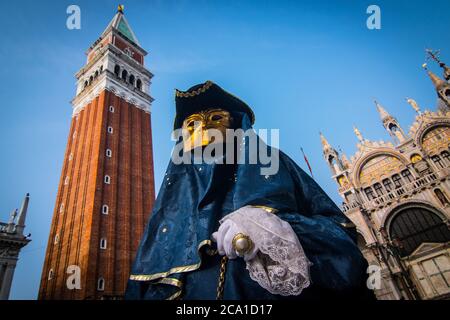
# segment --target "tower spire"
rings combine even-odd
[[[140,50],[144,50],[140,46],[140,44],[130,25],[125,17],[124,10],[124,5],[119,4],[118,8],[116,13],[106,28],[102,33],[101,38],[105,38],[108,33],[113,30],[115,33],[119,33],[119,36],[123,38],[128,41],[131,41],[132,44],[136,44]],[[118,46],[125,45],[122,44]]]
[[[379,104],[377,100],[375,100],[375,104],[378,112],[380,115],[382,122],[383,126],[394,140],[395,141],[399,143],[403,142],[405,139],[405,135],[402,129],[401,128],[399,123],[396,118],[391,115]]]
[[[440,78],[430,70],[429,70],[427,65],[425,62],[422,66],[427,72],[429,76],[435,87],[438,97],[441,101],[438,101],[439,110],[443,110],[447,111],[450,107],[450,84]]]
[[[321,132],[319,132],[323,149],[323,153],[324,157],[328,164],[331,170],[334,175],[341,173],[344,169],[344,166],[339,156],[339,154],[330,144]]]
[[[391,117],[389,113],[381,106],[377,100],[374,100],[374,102],[376,106],[377,110],[380,115],[381,119],[383,120],[387,118]]]
[[[322,133],[323,132],[319,132],[321,140],[322,145],[323,147],[323,151],[325,152],[333,148],[331,146],[329,143]]]
[[[24,199],[21,207],[19,213],[17,225],[16,229],[16,233],[21,234],[23,234],[23,231],[25,227],[25,224],[28,206],[30,196],[29,193],[27,193]]]
[[[433,83],[436,89],[437,90],[438,90],[442,89],[445,85],[446,84],[444,80],[443,80],[435,74],[430,70],[428,68],[427,64],[424,64],[423,67],[426,71],[428,75]]]
[[[350,166],[350,162],[347,157],[345,153],[343,151],[339,145],[338,148],[341,157],[342,163],[345,169],[348,169]]]
[[[450,67],[449,67],[443,62],[439,59],[440,50],[436,50],[434,51],[431,49],[427,49],[425,50],[429,57],[430,58],[437,62],[439,65],[444,71],[444,78],[447,80],[445,81],[450,81]]]

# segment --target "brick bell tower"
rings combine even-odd
[[[38,299],[114,299],[123,297],[133,260],[155,198],[150,107],[153,100],[149,94],[150,81],[153,75],[144,66],[145,50],[141,48],[123,13],[123,7],[119,5],[119,10],[100,37],[87,51],[87,63],[77,74],[77,92],[72,102],[73,113],[43,269]]]

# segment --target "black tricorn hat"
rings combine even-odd
[[[219,108],[231,112],[235,111],[247,113],[253,125],[255,118],[254,113],[248,105],[238,98],[224,90],[222,88],[211,81],[206,81],[205,83],[196,85],[185,91],[176,90],[175,96],[176,108],[176,114],[174,124],[174,130],[182,127],[182,124],[185,118],[194,113],[205,110]]]

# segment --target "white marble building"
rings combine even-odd
[[[338,190],[343,199],[342,209],[348,218],[356,225],[358,233],[358,245],[371,266],[376,265],[381,267],[381,285],[374,291],[379,299],[450,299],[450,293],[450,106],[450,69],[430,51],[430,55],[444,70],[444,80],[435,75],[424,65],[438,95],[438,105],[435,111],[421,110],[413,99],[406,99],[417,115],[408,132],[402,129],[397,119],[388,113],[379,103],[374,101],[383,125],[393,140],[389,142],[364,139],[358,128],[353,128],[359,141],[358,150],[349,160],[345,155],[337,152],[321,133],[324,156],[332,172],[332,177],[338,185]]]
[[[29,199],[29,194],[27,194],[20,209],[21,210],[14,210],[11,214],[9,221],[6,223],[0,222],[0,300],[8,300],[14,274],[15,268],[19,258],[19,251],[30,242],[29,235],[25,236],[24,233],[25,223]]]

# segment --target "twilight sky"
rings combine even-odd
[[[449,21],[450,4],[449,0],[393,0],[387,1],[343,0],[280,1],[220,0],[130,0],[124,2],[126,16],[140,43],[149,52],[145,64],[155,76],[150,91],[155,100],[152,106],[152,121],[156,187],[158,191],[173,146],[170,135],[174,114],[174,87],[184,90],[197,83],[212,80],[248,103],[256,113],[256,128],[280,128],[280,148],[307,170],[300,151],[302,145],[310,161],[316,180],[336,202],[340,203],[336,185],[330,178],[330,172],[323,159],[318,131],[322,131],[331,143],[349,156],[355,152],[357,139],[353,133],[352,124],[357,125],[365,138],[375,140],[390,139],[381,124],[373,102],[374,97],[408,129],[416,115],[405,101],[407,95],[417,100],[422,109],[435,109],[436,96],[430,81],[420,67],[425,59],[424,48],[442,49],[442,59],[450,63]],[[85,51],[99,36],[115,13],[118,1],[45,0],[31,1],[18,0],[2,3],[0,58],[2,62],[0,84],[0,150],[0,221],[7,221],[10,211],[19,206],[26,191],[31,195],[26,231],[32,233],[32,241],[21,253],[11,292],[11,299],[36,299],[71,116],[70,101],[75,93],[75,74],[85,63]],[[366,7],[375,3],[381,7],[382,30],[369,30],[366,26]],[[81,30],[67,30],[66,25],[66,9],[72,3],[81,7]],[[433,62],[429,67],[441,76],[441,71]]]

